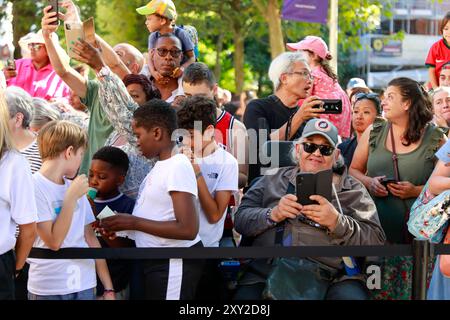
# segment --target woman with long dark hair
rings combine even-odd
[[[397,78],[390,82],[382,100],[382,107],[387,121],[380,119],[376,120],[371,128],[367,129],[361,138],[356,149],[350,169],[350,173],[364,184],[371,194],[375,201],[382,226],[390,243],[409,243],[410,239],[406,224],[411,206],[419,195],[432,172],[436,163],[434,154],[446,139],[443,131],[432,123],[433,115],[431,100],[424,88],[416,81],[406,78]],[[410,299],[411,289],[411,283],[412,261],[410,257],[396,257],[383,260],[383,267],[382,289],[377,298],[392,299]]]

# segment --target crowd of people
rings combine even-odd
[[[183,259],[136,260],[90,259],[41,259],[28,257],[32,248],[59,250],[63,248],[167,248],[171,247],[368,245],[409,244],[413,239],[407,227],[411,207],[426,185],[434,196],[450,189],[450,167],[434,155],[446,143],[450,125],[450,12],[441,23],[442,40],[431,48],[426,63],[430,68],[431,90],[409,78],[394,78],[382,93],[373,92],[361,78],[352,78],[344,90],[329,62],[333,59],[324,40],[316,36],[309,36],[297,43],[287,43],[287,51],[272,60],[268,74],[275,90],[272,95],[260,99],[249,93],[241,96],[241,107],[230,105],[232,95],[219,87],[213,73],[206,64],[198,62],[198,37],[193,26],[176,26],[177,10],[171,0],[153,0],[136,11],[146,17],[145,24],[149,32],[148,55],[126,42],[112,46],[98,35],[91,41],[81,39],[72,45],[70,53],[81,65],[71,66],[69,56],[59,44],[57,20],[80,24],[79,11],[71,0],[65,0],[60,3],[66,14],[55,13],[50,6],[44,8],[40,32],[21,41],[30,53],[3,70],[5,80],[0,89],[0,179],[4,185],[0,194],[0,299],[59,300],[193,300],[325,299],[330,300],[411,299],[412,257],[371,258],[343,257],[220,260]],[[313,194],[304,203],[300,201],[298,176],[330,172],[326,187],[331,195]],[[438,261],[430,266],[430,299],[450,299],[450,281],[441,270]],[[272,146],[290,145],[289,152],[278,154],[275,147],[270,156],[289,158],[290,165],[269,170],[263,156],[268,143]],[[368,289],[365,268],[374,264],[381,268],[381,287]],[[324,107],[324,98],[340,101],[340,112],[330,114]],[[87,65],[95,76],[94,80],[87,76]]]

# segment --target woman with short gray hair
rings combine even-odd
[[[59,112],[52,108],[46,100],[39,98],[33,98],[33,114],[31,122],[30,127],[32,131],[37,132],[47,123],[56,120],[61,120],[61,116]]]
[[[30,124],[33,112],[32,97],[27,92],[20,88],[12,86],[7,88],[5,91],[7,105],[10,115],[10,120],[9,124],[13,140],[17,148],[27,159],[30,165],[32,173],[34,173],[39,170],[42,164],[37,143],[36,134],[30,130]]]

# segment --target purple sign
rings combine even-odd
[[[317,23],[326,24],[328,15],[328,0],[285,0],[283,5],[282,14],[282,18],[286,20],[290,20]]]

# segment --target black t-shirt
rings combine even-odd
[[[345,161],[347,168],[351,168],[350,167],[353,157],[355,151],[357,146],[357,141],[356,137],[352,137],[352,138],[346,140],[340,144],[338,146]]]
[[[244,116],[244,123],[248,131],[252,129],[256,131],[258,137],[258,129],[260,129],[259,122],[259,118],[265,118],[269,131],[269,133],[280,128],[287,123],[290,117],[297,112],[298,107],[292,108],[286,107],[277,96],[272,95],[266,98],[251,100],[246,108]],[[259,148],[258,151],[258,163],[249,165],[248,185],[250,185],[253,180],[261,175],[260,171],[261,165],[259,159]],[[304,123],[296,132],[291,140],[300,137],[304,127]],[[250,148],[257,146],[259,147],[260,144],[250,140]],[[249,136],[251,140],[255,136],[251,134]],[[253,159],[251,155],[249,159]],[[250,152],[254,152],[251,149]]]
[[[114,289],[118,292],[126,288],[129,282],[132,264],[132,260],[120,260],[108,259],[107,263]],[[112,199],[102,201],[100,200],[94,200],[96,212],[99,213],[107,206],[112,210],[119,213],[132,214],[135,204],[135,200],[132,199],[123,194],[119,194],[118,196]],[[104,291],[104,288],[99,278],[97,278],[97,295],[102,295]],[[109,248],[108,244],[100,237],[98,239],[103,248]]]

